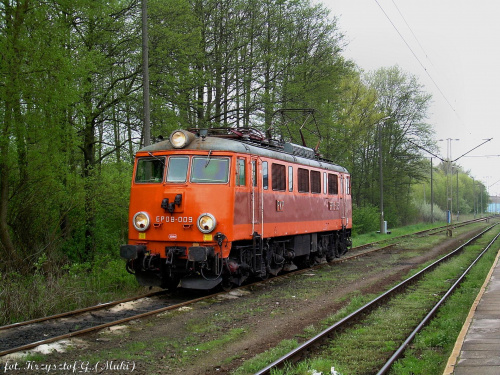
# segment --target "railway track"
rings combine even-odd
[[[255,374],[260,375],[269,374],[272,370],[281,368],[288,363],[293,363],[311,357],[317,347],[325,342],[336,333],[340,332],[356,322],[360,322],[363,318],[390,299],[399,294],[407,290],[408,286],[413,284],[438,266],[457,255],[466,247],[481,237],[495,226],[496,223],[472,238],[448,254],[428,266],[411,277],[403,281],[339,321],[329,327],[272,363]],[[476,263],[486,252],[500,235],[500,232],[494,238],[461,275],[459,275],[453,284],[430,310],[387,361],[380,369],[377,375],[381,375],[387,373],[394,362],[401,357],[405,349],[411,342],[416,335],[432,318],[439,308],[460,284],[470,270]]]
[[[29,350],[41,345],[48,344],[61,340],[96,331],[106,328],[182,307],[202,300],[211,296],[205,296],[194,298],[171,297],[167,299],[160,298],[166,292],[157,292],[132,298],[115,301],[82,309],[33,320],[7,325],[0,327],[0,357],[12,353]]]
[[[177,298],[159,299],[166,292],[157,292],[137,297],[115,301],[87,308],[0,327],[0,357],[12,353],[29,350],[38,346],[81,335],[157,314],[189,305],[225,292],[207,295],[195,298]],[[364,245],[356,248],[348,255],[329,263],[333,264],[347,261],[395,246],[400,239],[413,235],[424,235],[446,230],[441,227],[431,229],[408,235],[393,238],[390,244],[380,246],[380,242]],[[312,269],[324,266],[321,264],[314,267],[292,272],[273,278],[287,277],[302,272],[308,272]],[[473,220],[460,225],[467,225],[481,220]],[[265,283],[265,280],[257,283]]]
[[[378,241],[357,246],[355,249],[360,250],[367,248],[375,247],[380,245],[385,247],[392,246],[399,241],[409,237],[418,237],[423,236],[436,235],[442,233],[451,231],[452,232],[456,229],[472,224],[484,221],[487,222],[495,217],[487,217],[474,219],[450,225],[446,225],[428,229],[424,230],[387,239],[383,239]],[[382,245],[387,242],[392,242],[388,245]]]

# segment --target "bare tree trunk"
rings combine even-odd
[[[21,28],[25,21],[25,16],[29,8],[30,4],[29,0],[19,1],[14,6],[4,2],[4,10],[2,14],[5,18],[0,22],[3,24],[7,39],[8,51],[2,51],[3,56],[6,57],[7,65],[7,72],[4,105],[4,122],[1,130],[0,139],[0,255],[2,260],[0,268],[5,271],[11,268],[11,265],[18,263],[18,256],[9,230],[8,221],[8,215],[9,193],[10,188],[9,181],[10,174],[9,161],[9,140],[11,136],[11,132],[16,130],[16,126],[15,121],[20,121],[19,94],[20,90],[18,76],[18,71],[21,60],[21,47],[19,42],[20,32]],[[27,158],[22,149],[18,152],[18,157]],[[23,163],[21,166],[21,175],[26,173]]]
[[[11,238],[7,221],[8,215],[9,188],[8,143],[8,130],[11,122],[11,111],[8,104],[6,102],[5,111],[4,122],[1,135],[0,136],[0,240],[1,244],[0,249],[1,258],[4,261],[0,262],[0,270],[7,271],[10,267],[10,266],[17,258],[14,245]]]
[[[144,146],[150,145],[151,137],[150,122],[149,79],[149,70],[148,47],[148,33],[147,10],[147,0],[142,0],[142,54],[143,76],[143,83],[144,127],[143,131],[144,137]]]

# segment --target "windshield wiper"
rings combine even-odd
[[[211,160],[211,156],[212,150],[209,150],[208,156],[205,166],[205,168],[208,166]]]
[[[152,158],[156,160],[161,161],[163,163],[164,167],[167,167],[166,160],[166,158],[161,158],[154,155],[150,152],[148,152],[148,155]]]

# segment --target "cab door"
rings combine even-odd
[[[346,219],[345,198],[345,177],[342,173],[340,176],[340,195],[339,193],[340,199],[340,209],[341,223],[342,227],[346,227]]]
[[[350,175],[341,175],[341,202],[340,206],[341,210],[341,221],[343,227],[347,227],[349,223],[350,209],[349,210],[350,204]]]
[[[262,229],[263,210],[262,181],[261,175],[262,175],[261,169],[262,165],[258,157],[251,157],[251,174],[252,178],[251,185],[251,193],[252,229],[252,233],[262,234],[263,230]]]

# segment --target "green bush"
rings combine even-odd
[[[434,217],[434,221],[446,221],[446,212],[441,209],[440,207],[435,204],[434,205],[431,213],[431,205],[428,203],[420,202],[422,203],[415,203],[418,208],[420,216],[421,221],[426,222],[431,222],[432,216]]]
[[[362,206],[364,207],[353,206],[353,215],[352,219],[353,223],[353,235],[361,234],[379,230],[380,228],[380,213],[378,208],[372,205]]]

